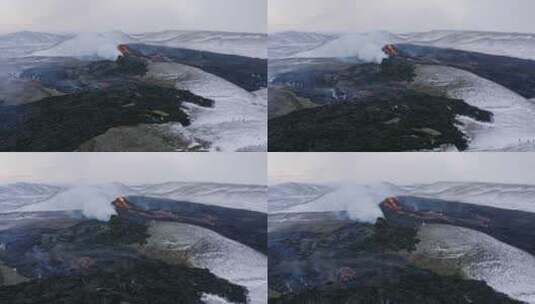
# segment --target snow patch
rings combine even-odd
[[[200,107],[192,104],[188,105],[192,120],[191,126],[186,127],[176,124],[174,132],[181,134],[186,130],[198,139],[211,143],[211,151],[265,151],[267,147],[267,98],[266,89],[251,93],[221,78],[190,66],[174,63],[150,63],[147,77],[169,81],[175,80],[177,89],[187,90],[195,94],[215,101],[215,106],[211,108]]]
[[[377,62],[383,55],[381,49],[386,44],[406,43],[418,45],[447,48],[527,59],[535,60],[535,54],[533,50],[535,46],[535,34],[464,31],[435,30],[426,32],[405,33],[399,34],[383,31],[360,33],[354,33],[328,36],[317,33],[301,33],[295,32],[274,34],[270,41],[270,50],[279,58],[300,57],[307,58],[358,57],[369,62]]]
[[[535,303],[535,257],[519,249],[499,241],[484,233],[465,228],[445,225],[425,225],[420,228],[419,237],[422,241],[418,246],[417,253],[440,260],[453,260],[458,261],[465,275],[472,279],[484,281],[491,287],[516,299],[530,303]]]
[[[267,304],[267,298],[268,281],[267,274],[267,256],[256,251],[247,246],[224,237],[213,231],[207,229],[192,225],[177,223],[169,223],[161,222],[152,224],[150,230],[151,238],[148,239],[149,247],[154,241],[167,244],[167,249],[175,250],[186,251],[192,256],[192,262],[195,267],[206,268],[216,275],[238,285],[244,286],[248,291],[248,303],[253,304]]]
[[[470,138],[469,151],[510,151],[525,150],[527,146],[535,148],[535,126],[533,122],[535,115],[535,104],[506,88],[493,82],[466,71],[450,67],[440,66],[425,66],[417,67],[417,76],[415,83],[444,90],[449,97],[462,100],[471,105],[494,113],[493,123],[483,123],[463,117],[459,120],[465,125],[462,129]]]
[[[201,301],[207,304],[232,304],[232,302],[230,302],[223,298],[216,295],[209,294],[203,293],[202,298],[201,296]]]
[[[490,183],[446,182],[438,182],[430,184],[397,185],[385,183],[362,185],[351,183],[340,183],[320,184],[316,185],[320,191],[312,193],[308,190],[311,184],[296,184],[292,187],[293,191],[285,196],[288,200],[284,201],[284,195],[276,195],[277,212],[289,212],[293,213],[306,212],[339,211],[348,211],[355,219],[374,222],[376,215],[381,215],[378,205],[386,198],[390,196],[413,196],[454,201],[505,209],[526,211],[535,213],[535,185],[494,184]],[[272,196],[271,192],[276,190],[278,186],[270,186],[269,191],[270,201]],[[294,203],[300,198],[299,204]],[[300,188],[296,185],[306,185]],[[269,204],[271,210],[271,200]]]

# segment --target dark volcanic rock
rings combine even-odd
[[[456,225],[479,231],[487,234],[503,242],[526,251],[535,255],[535,214],[517,210],[511,210],[451,201],[447,201],[427,198],[409,197],[405,197],[401,196],[394,199],[395,204],[400,208],[394,207],[394,208],[385,201],[380,206],[389,221],[403,226],[416,227],[424,223],[434,223]]]
[[[142,221],[154,219],[166,221],[173,221],[191,224],[210,229],[226,237],[237,241],[267,255],[267,215],[263,213],[252,211],[199,204],[190,202],[132,196],[127,198],[129,206],[125,208],[118,207],[116,202],[116,207],[121,217],[131,218],[135,221],[137,219]]]
[[[375,225],[349,221],[346,214],[318,213],[316,214],[293,214],[296,219],[295,225],[291,225],[292,217],[280,214],[274,216],[287,219],[279,224],[275,221],[271,221],[275,227],[270,226],[269,243],[269,276],[270,292],[269,303],[331,304],[382,304],[386,303],[405,304],[421,303],[438,304],[452,304],[521,303],[491,289],[485,282],[464,279],[454,276],[441,276],[430,271],[413,266],[403,253],[414,248],[417,243],[415,228],[402,226],[380,219]]]
[[[496,292],[483,282],[452,277],[442,277],[429,272],[425,273],[413,269],[400,272],[399,282],[378,286],[368,286],[349,288],[340,288],[333,286],[313,289],[297,294],[284,295],[277,299],[270,299],[269,304],[382,304],[386,303],[399,304],[413,304],[417,303],[434,304],[521,304],[522,302],[511,299],[505,295]]]
[[[425,64],[433,64],[449,66],[469,71],[481,77],[485,78],[502,85],[507,88],[529,99],[535,97],[535,61],[523,59],[464,51],[406,44],[400,44],[395,46],[398,48],[400,57],[408,59],[413,62]]]
[[[309,99],[315,103],[324,105],[347,102],[360,102],[365,101],[371,98],[385,98],[394,97],[405,92],[409,82],[413,78],[409,75],[400,72],[400,66],[394,62],[391,64],[380,65],[372,63],[352,64],[345,68],[341,69],[333,69],[328,66],[320,68],[315,66],[300,68],[294,71],[278,74],[270,83],[270,85],[287,87],[293,91],[296,95]]]
[[[379,97],[362,102],[348,102],[298,111],[269,121],[269,151],[308,151],[325,152],[348,151],[403,151],[430,150],[449,144],[454,145],[460,150],[466,150],[468,141],[465,135],[455,126],[461,123],[456,119],[457,115],[465,115],[480,121],[491,121],[493,114],[469,105],[464,101],[409,92],[401,95],[385,98]]]
[[[57,229],[33,227],[29,226],[0,232],[0,243],[4,245],[0,253],[0,261],[32,281],[16,285],[0,287],[0,303],[20,304],[63,303],[85,303],[89,304],[116,303],[171,303],[201,303],[202,293],[214,294],[237,303],[246,303],[247,289],[217,277],[205,269],[196,269],[186,265],[174,266],[143,256],[132,244],[143,244],[147,237],[145,224],[122,217],[114,217],[107,223],[90,220],[86,220],[71,227]]]
[[[8,287],[0,287],[0,303],[21,304],[69,304],[73,303],[88,304],[116,304],[120,303],[141,304],[155,303],[164,304],[199,304],[204,303],[201,299],[203,292],[218,295],[236,303],[246,303],[246,293],[243,287],[237,286],[216,277],[207,270],[174,266],[152,261],[143,261],[130,268],[123,269],[112,272],[101,271],[78,275],[52,277],[41,280],[37,280]]]
[[[182,102],[187,101],[210,107],[214,102],[186,91],[182,91],[171,88],[165,88],[134,82],[127,83],[102,90],[86,91],[80,93],[46,98],[36,102],[17,106],[0,106],[0,151],[74,151],[83,143],[92,138],[102,134],[111,128],[121,126],[130,126],[144,123],[157,124],[175,121],[187,126],[191,123],[188,116],[180,107]]]
[[[174,48],[140,44],[129,44],[127,47],[129,52],[134,56],[147,57],[154,61],[170,61],[196,67],[202,70],[220,77],[249,91],[254,91],[267,87],[267,60],[234,55],[229,55],[188,49]]]
[[[68,94],[105,89],[113,86],[120,85],[132,80],[137,76],[143,76],[147,71],[147,63],[144,59],[132,56],[121,56],[115,61],[108,60],[85,62],[62,62],[50,63],[27,69],[22,72],[20,76],[23,79],[27,79],[37,81],[45,87],[50,88]]]

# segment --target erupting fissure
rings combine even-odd
[[[126,199],[122,196],[119,196],[113,203],[114,207],[121,209],[128,209],[132,208],[131,206]]]
[[[391,44],[387,44],[387,45],[383,47],[382,51],[386,54],[391,57],[397,56],[398,55],[398,51],[396,47],[395,46]]]
[[[127,45],[122,44],[118,46],[118,50],[120,51],[123,56],[126,56],[131,54],[130,50],[128,49]]]
[[[390,198],[385,199],[384,204],[389,208],[396,211],[401,211],[402,209],[399,202],[396,198],[392,197],[388,197]]]

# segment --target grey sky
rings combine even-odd
[[[535,1],[529,0],[363,0],[269,0],[270,19],[270,31],[288,30],[358,32],[378,30],[387,30],[395,32],[425,31],[434,29],[475,30],[513,32],[535,32],[535,20],[532,15],[535,10]]]
[[[267,0],[117,0],[10,0],[0,0],[0,32],[10,32],[22,30],[47,31],[100,31],[121,30],[127,32],[138,32],[168,30],[170,29],[187,30],[195,29],[244,32],[265,32],[267,24]]]
[[[269,183],[294,182],[319,182],[352,181],[359,183],[391,182],[397,184],[430,183],[441,181],[468,181],[531,184],[535,184],[535,155],[528,153],[270,153],[268,164]]]
[[[129,184],[148,183],[156,183],[172,181],[195,181],[248,184],[266,184],[266,153],[261,153],[0,153],[0,183],[20,181],[26,182],[93,183],[120,182]]]

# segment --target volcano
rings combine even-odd
[[[157,297],[159,303],[203,303],[207,297],[214,297],[235,303],[258,303],[267,282],[256,276],[261,271],[265,272],[267,247],[266,241],[267,215],[258,212],[146,197],[119,196],[111,203],[116,213],[107,222],[91,220],[76,212],[42,212],[11,214],[7,217],[22,217],[28,219],[0,230],[0,303],[113,303],[117,302],[140,303],[150,303]],[[247,257],[248,261],[238,265],[230,259],[230,255]],[[221,268],[221,259],[227,259],[225,264],[234,269]],[[200,236],[199,240],[192,239],[191,230]]]

